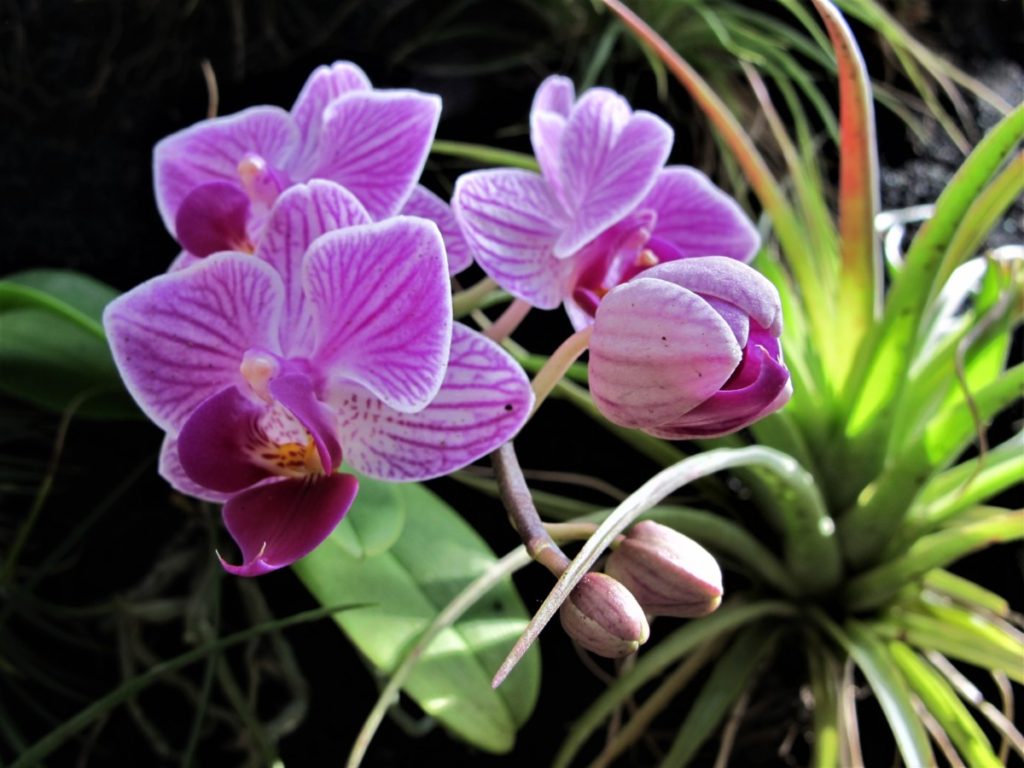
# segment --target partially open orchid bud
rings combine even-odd
[[[606,573],[628,588],[648,614],[689,618],[703,616],[715,610],[720,603],[723,592],[721,570],[712,555],[699,544],[676,530],[653,521],[644,521],[634,526],[609,557],[605,569]]]
[[[612,577],[602,573],[590,572],[582,578],[560,609],[560,620],[565,631],[584,648],[598,655],[609,658],[620,658],[635,652],[649,638],[649,627],[644,611],[630,591]]]
[[[792,391],[789,373],[783,362],[779,338],[782,327],[780,297],[771,282],[746,264],[731,258],[710,256],[684,259],[655,266],[609,292],[598,306],[590,342],[589,381],[595,404],[610,421],[668,439],[710,438],[734,432],[784,406]]]

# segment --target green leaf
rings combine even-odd
[[[913,605],[890,609],[885,618],[874,625],[875,631],[891,639],[900,639],[916,647],[959,659],[985,669],[1004,672],[1014,681],[1024,684],[1024,670],[1021,663],[1024,647],[1017,632],[1014,637],[1005,627],[1001,628],[989,622],[983,616],[952,606]]]
[[[762,663],[773,651],[779,633],[758,625],[743,630],[728,649],[715,664],[708,679],[695,699],[667,754],[660,764],[665,768],[682,768],[689,764],[701,746],[716,730],[742,692],[751,685]]]
[[[359,558],[350,554],[349,545],[333,535],[314,552],[292,567],[319,602],[327,604],[339,598],[368,606],[335,618],[340,627],[378,672],[389,675],[430,622],[462,589],[497,561],[485,542],[446,504],[418,483],[393,486],[406,514],[401,534],[389,549]],[[539,654],[528,654],[500,690],[491,689],[491,676],[526,623],[526,612],[510,581],[505,583],[438,637],[426,651],[403,689],[427,712],[460,737],[487,751],[501,753],[512,749],[517,728],[528,718],[535,704],[539,687]],[[381,481],[361,480],[360,492],[349,515],[372,515],[388,496],[375,488]]]
[[[847,652],[862,672],[876,697],[889,724],[905,764],[911,766],[927,766],[935,764],[928,736],[914,710],[906,682],[891,656],[887,647],[870,628],[856,621],[848,621],[843,631],[824,615],[817,612],[818,621]]]
[[[879,204],[877,144],[875,132],[872,93],[864,62],[855,40],[844,18],[829,0],[812,0],[827,29],[836,56],[839,81],[840,127],[839,209],[840,264],[834,346],[846,352],[833,357],[828,373],[839,387],[846,378],[852,355],[873,325],[876,311],[881,299],[881,274],[874,223]]]
[[[889,651],[910,685],[921,701],[946,733],[970,766],[977,768],[998,768],[1003,764],[994,752],[984,732],[947,682],[934,668],[907,645],[895,641],[889,643]]]
[[[495,148],[484,145],[453,141],[435,140],[431,148],[431,153],[466,159],[483,166],[510,166],[539,172],[539,165],[533,156],[523,153]]]
[[[795,609],[792,604],[780,601],[762,601],[746,604],[734,597],[712,614],[697,621],[689,622],[649,649],[642,651],[629,674],[620,676],[602,693],[593,702],[571,728],[569,735],[552,762],[553,768],[566,768],[602,722],[644,685],[662,675],[667,668],[705,643],[716,640],[740,627],[763,618],[795,617]]]
[[[910,581],[924,576],[927,572],[954,562],[969,553],[996,543],[1024,539],[1024,512],[1018,511],[989,517],[983,520],[953,527],[923,537],[914,543],[903,556],[884,563],[855,577],[848,582],[845,593],[846,607],[852,611],[862,611],[876,608],[884,604]]]
[[[406,518],[406,497],[395,483],[377,482],[360,476],[359,483],[358,501],[335,530],[331,537],[352,557],[361,559],[379,554],[388,550],[400,537]]]
[[[1004,618],[1009,614],[1009,605],[1006,598],[980,586],[974,582],[942,569],[934,569],[926,574],[924,584],[926,588],[974,611],[985,611]]]
[[[810,765],[814,768],[832,768],[845,763],[841,758],[842,745],[840,717],[842,681],[842,666],[825,646],[819,634],[808,632],[804,641],[807,645],[808,672],[814,704],[813,708],[814,728],[813,751]]]
[[[0,391],[46,409],[61,412],[75,404],[79,415],[95,418],[133,418],[140,414],[125,391],[106,342],[101,322],[102,309],[118,294],[113,288],[74,271],[34,270],[13,275],[0,283]]]
[[[862,346],[845,391],[848,412],[847,437],[856,443],[855,456],[873,454],[869,448],[886,435],[895,401],[913,357],[920,322],[933,285],[933,279],[948,247],[969,208],[1024,134],[1024,104],[991,130],[966,160],[937,201],[933,217],[917,234],[907,252],[904,267],[892,285],[883,318]]]

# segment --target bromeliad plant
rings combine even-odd
[[[267,106],[200,123],[158,143],[153,161],[158,205],[166,226],[184,250],[168,271],[106,304],[103,328],[70,301],[61,316],[109,339],[114,362],[135,402],[166,434],[159,470],[177,491],[223,505],[222,520],[241,552],[241,564],[220,561],[232,575],[255,576],[290,565],[321,604],[359,606],[334,618],[386,684],[351,752],[357,765],[400,690],[459,737],[491,752],[507,752],[537,701],[540,665],[530,646],[555,613],[574,642],[603,657],[635,656],[572,726],[554,764],[570,765],[584,754],[606,766],[639,740],[699,673],[708,673],[679,724],[662,764],[685,766],[728,717],[719,765],[761,675],[784,645],[806,648],[805,671],[813,697],[813,765],[859,764],[855,669],[875,694],[906,765],[934,764],[933,741],[951,764],[999,765],[1011,748],[1024,758],[1024,740],[1007,717],[976,697],[953,661],[966,662],[1021,684],[1024,645],[1003,598],[945,570],[966,553],[1024,536],[1023,516],[986,503],[1024,476],[1022,435],[989,448],[986,425],[1020,397],[1024,367],[1005,368],[1011,337],[1021,318],[1024,284],[1013,260],[975,259],[969,282],[961,268],[1024,185],[1023,108],[1011,113],[973,151],[902,258],[885,276],[876,246],[877,176],[869,81],[846,23],[828,0],[813,0],[835,48],[840,85],[838,221],[832,221],[804,113],[791,109],[798,141],[788,135],[756,71],[746,70],[787,170],[790,195],[727,107],[687,63],[617,0],[604,1],[679,80],[710,119],[763,206],[761,235],[736,203],[696,169],[667,165],[674,135],[667,123],[602,87],[582,91],[557,75],[540,84],[529,116],[535,158],[449,144],[444,150],[520,166],[468,172],[457,181],[451,207],[417,184],[437,125],[439,101],[419,92],[374,90],[359,67],[343,62],[314,71],[290,112]],[[566,398],[665,467],[613,510],[579,514],[581,503],[530,491],[510,441],[548,395]],[[496,478],[474,482],[501,497],[524,544],[499,560],[453,510],[415,482],[453,473],[490,453]],[[527,311],[564,306],[575,331],[549,358],[532,355],[510,338]],[[720,514],[662,503],[680,487],[731,469],[747,492],[741,504],[712,484]],[[507,578],[535,560],[559,579],[530,623]],[[100,701],[25,752],[27,765],[106,712]],[[24,279],[4,284],[0,308],[60,305]],[[489,278],[451,297],[448,282],[472,257]],[[651,643],[652,618],[693,619]],[[735,594],[711,552],[751,582]],[[111,707],[156,678],[152,675],[110,694]],[[663,440],[704,440],[689,457]],[[480,309],[512,301],[493,324]],[[980,708],[989,725],[981,726],[961,699]],[[610,737],[590,747],[606,720]],[[589,347],[586,372],[573,362]],[[472,317],[480,332],[452,319]],[[519,363],[535,372],[532,389]],[[572,560],[561,548],[582,544]]]

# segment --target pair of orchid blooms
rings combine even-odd
[[[595,401],[610,420],[666,438],[705,437],[733,432],[785,404],[790,386],[778,343],[782,315],[774,286],[745,264],[759,247],[757,233],[735,203],[692,168],[664,167],[674,137],[667,124],[606,89],[593,88],[577,99],[570,80],[555,76],[543,81],[531,110],[531,137],[542,174],[504,168],[467,173],[458,180],[450,207],[418,183],[442,109],[439,97],[409,90],[374,90],[361,68],[342,61],[313,72],[290,111],[266,105],[200,123],[160,141],[154,151],[155,192],[162,220],[184,249],[168,270],[111,302],[103,317],[116,363],[133,398],[165,434],[159,471],[178,491],[223,504],[223,521],[242,552],[241,565],[223,564],[232,573],[251,577],[288,565],[313,550],[340,523],[358,491],[355,476],[337,471],[343,459],[356,471],[385,480],[416,481],[441,476],[481,458],[514,436],[529,416],[535,398],[525,373],[495,342],[453,320],[449,278],[475,260],[504,290],[535,307],[549,309],[563,302],[576,328],[591,326],[590,385]]]

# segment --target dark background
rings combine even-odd
[[[163,270],[178,251],[158,218],[151,191],[150,154],[155,140],[205,117],[208,99],[199,61],[209,59],[219,82],[221,115],[263,102],[289,107],[310,71],[319,64],[347,58],[361,65],[377,87],[412,87],[439,93],[445,102],[438,138],[482,142],[527,151],[526,118],[532,93],[544,75],[559,71],[579,78],[604,23],[588,2],[244,2],[240,0],[31,2],[3,0],[0,11],[0,275],[39,266],[78,269],[124,290]],[[55,550],[61,556],[42,574],[37,595],[55,605],[78,607],[157,596],[186,599],[209,565],[213,544],[225,542],[213,515],[176,500],[154,470],[160,434],[146,422],[71,422],[65,441],[55,443],[59,418],[6,399],[0,401],[0,447],[7,468],[0,491],[0,543],[8,540],[42,479],[52,475],[54,488],[24,558],[25,569],[39,568]],[[179,621],[132,617],[115,612],[63,616],[51,622],[17,621],[7,629],[46,675],[0,681],[0,721],[9,718],[31,742],[85,704],[114,687],[124,672],[121,645],[134,632],[163,657],[181,653],[188,640]],[[289,629],[287,640],[308,688],[308,709],[300,726],[280,742],[280,755],[288,766],[340,764],[378,691],[355,652],[328,621]],[[437,763],[521,766],[531,754],[545,764],[573,719],[604,685],[583,668],[566,639],[554,628],[544,637],[544,676],[540,702],[513,758],[479,755],[437,730],[417,741],[386,721],[370,750],[367,765],[409,765],[428,754]],[[1019,2],[908,1],[895,3],[916,33],[1019,102],[1024,35]],[[650,475],[655,466],[624,450],[575,410],[554,401],[518,441],[523,465],[589,473],[632,489]],[[734,765],[802,764],[807,749],[799,736],[789,757],[775,755],[787,720],[801,724],[799,648],[760,684],[736,749]],[[897,120],[880,111],[880,136],[888,183],[886,206],[931,201],[957,162],[955,151],[937,135],[931,147],[914,146]],[[58,751],[54,765],[161,765],[150,739],[121,706],[111,718]],[[601,81],[628,92],[635,104],[669,115],[680,130],[673,161],[691,163],[707,129],[675,87],[670,105],[658,104],[648,72],[633,59],[628,66],[612,62]],[[501,553],[517,543],[498,502],[446,480],[434,484]],[[142,696],[140,705],[172,744],[187,739],[192,713],[188,699],[163,685]],[[316,605],[290,572],[261,577],[258,588],[273,615],[284,615]],[[967,560],[962,571],[1004,591],[1009,580],[1020,606],[1020,564],[1011,551]],[[240,760],[238,737],[227,724],[213,722],[199,749],[199,764]],[[550,315],[527,322],[524,339],[539,351],[549,351],[569,327]],[[229,581],[221,585],[222,632],[247,626],[246,597]],[[272,670],[265,676],[258,714],[267,719],[291,699],[290,689]],[[528,609],[537,606],[552,582],[535,567],[517,581]],[[425,183],[444,194],[461,168],[456,161],[434,159],[427,168]],[[887,60],[870,38],[862,39],[873,74],[885,77]],[[241,675],[252,659],[237,654],[229,661]],[[1007,241],[1020,242],[1019,222],[1011,222]],[[154,563],[167,568],[165,581],[154,580]],[[125,490],[112,497],[111,478]]]

